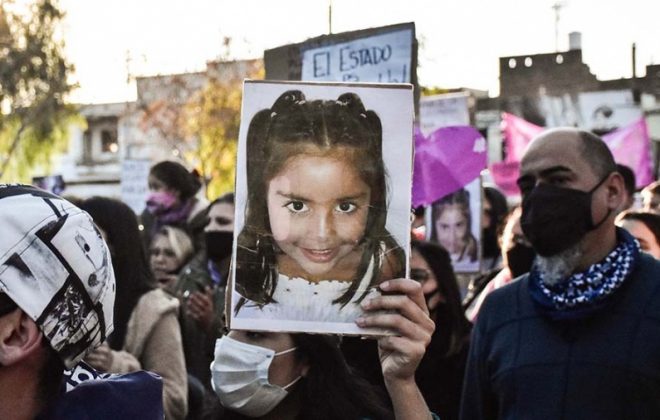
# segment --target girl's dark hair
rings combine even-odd
[[[233,192],[228,192],[217,198],[211,202],[207,208],[208,209],[210,209],[213,205],[223,203],[234,205],[235,203],[235,196]]]
[[[442,327],[437,330],[434,339],[443,343],[444,355],[449,356],[459,353],[468,343],[471,328],[471,324],[467,319],[461,304],[461,299],[457,280],[453,270],[448,252],[438,244],[424,241],[411,241],[411,249],[419,252],[431,269],[437,281],[440,294],[445,298],[446,302],[439,304],[434,322]]]
[[[38,382],[39,398],[45,407],[53,403],[59,398],[63,380],[65,368],[63,361],[59,355],[48,343],[44,338],[42,342],[46,356],[44,363],[39,372],[39,384]]]
[[[114,311],[114,331],[108,338],[108,345],[115,350],[122,350],[128,321],[133,310],[141,296],[154,288],[154,281],[139,232],[137,217],[127,205],[119,201],[104,197],[92,197],[82,202],[78,207],[90,214],[96,225],[105,232],[108,244],[111,251],[113,267],[116,279],[116,295]]]
[[[500,253],[500,249],[498,245],[498,232],[504,220],[508,213],[508,205],[505,196],[496,188],[487,186],[483,188],[484,193],[484,197],[490,204],[490,210],[488,213],[490,220],[490,226],[482,226],[482,245],[483,255],[486,257],[496,258]]]
[[[272,237],[266,199],[268,182],[279,172],[292,156],[305,152],[305,146],[311,145],[323,150],[331,150],[337,147],[351,148],[351,157],[363,180],[369,186],[371,199],[364,237],[359,244],[364,250],[362,258],[354,279],[346,292],[332,302],[344,305],[350,302],[356,294],[359,283],[367,271],[370,261],[374,260],[374,272],[369,286],[375,285],[380,279],[382,263],[390,263],[393,275],[401,277],[405,268],[405,253],[386,229],[387,205],[386,173],[382,156],[382,128],[380,119],[375,112],[366,109],[358,96],[353,93],[344,93],[336,100],[321,100],[307,101],[301,91],[287,91],[278,98],[270,109],[260,110],[251,120],[247,136],[247,166],[248,202],[246,212],[245,225],[238,237],[236,288],[241,295],[260,305],[270,304],[277,284],[277,247]],[[381,244],[385,244],[385,252],[381,252]]]
[[[660,246],[660,215],[654,213],[639,211],[625,211],[618,216],[617,220],[629,220],[638,221],[642,223],[651,231],[655,238],[656,243]]]
[[[161,181],[169,188],[180,192],[180,201],[185,201],[193,197],[198,192],[202,185],[201,179],[196,171],[190,172],[181,164],[173,161],[161,161],[153,166],[150,170],[150,175]]]
[[[302,410],[298,418],[305,419],[327,420],[336,419],[353,419],[357,420],[366,418],[379,419],[393,419],[394,417],[383,394],[352,370],[348,365],[339,347],[339,340],[336,336],[303,334],[292,334],[293,340],[297,348],[296,354],[306,360],[310,367],[308,373],[298,389],[301,393]]]

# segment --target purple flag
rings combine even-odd
[[[475,128],[467,126],[440,127],[426,138],[417,127],[415,133],[415,152],[412,201],[414,206],[428,205],[441,198],[458,190],[478,177],[487,164],[486,141]]]
[[[633,123],[609,133],[602,137],[610,149],[616,162],[628,166],[634,171],[636,179],[636,187],[641,189],[653,181],[653,177],[651,161],[651,148],[647,125],[643,117]]]

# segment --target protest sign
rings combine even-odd
[[[379,294],[377,286],[381,281],[407,275],[408,246],[410,239],[410,198],[412,171],[413,94],[411,85],[378,85],[327,83],[295,83],[246,81],[244,91],[237,160],[235,237],[232,268],[230,320],[232,329],[353,334],[380,334],[384,332],[359,328],[354,321],[363,314],[359,302]]]
[[[419,114],[419,122],[421,133],[428,137],[432,132],[438,128],[452,126],[466,126],[470,124],[470,115],[468,99],[469,95],[465,93],[450,93],[423,97],[420,99]]]
[[[411,72],[413,33],[412,29],[404,29],[396,31],[367,37],[317,48],[312,48],[302,51],[302,80],[309,81],[338,81],[361,82],[396,83],[411,83]]]
[[[427,210],[426,225],[430,241],[437,242],[449,253],[454,271],[458,273],[475,272],[480,271],[481,245],[481,215],[482,207],[481,178],[477,177],[466,185],[434,202]]]
[[[415,87],[414,91],[415,105],[419,99],[419,94],[417,74],[417,57],[418,45],[415,35],[415,23],[402,23],[393,25],[318,36],[299,43],[286,45],[264,51],[265,78],[269,80],[312,81],[354,81],[374,83],[412,83]]]
[[[146,205],[146,199],[149,192],[148,185],[148,177],[151,164],[150,160],[145,160],[123,159],[122,166],[120,183],[121,187],[121,200],[125,203],[138,215],[142,213]]]

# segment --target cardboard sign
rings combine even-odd
[[[297,83],[246,81],[244,91],[237,160],[235,237],[232,264],[230,319],[231,329],[352,334],[382,334],[386,332],[359,328],[354,321],[363,314],[360,303],[379,294],[377,286],[382,281],[407,275],[408,269],[412,165],[413,90],[411,85],[387,85]]]
[[[372,36],[327,46],[305,50],[302,54],[302,80],[313,81],[375,82],[380,83],[411,83],[411,73],[413,34],[412,29],[404,29],[394,32]]]

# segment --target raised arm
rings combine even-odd
[[[359,326],[382,328],[392,331],[394,335],[384,336],[378,339],[379,354],[384,380],[393,405],[396,419],[403,420],[431,419],[432,415],[415,381],[415,372],[431,339],[435,326],[429,315],[420,283],[409,279],[395,279],[381,283],[380,287],[384,294],[379,297],[366,301],[362,305],[368,314],[356,321]]]

